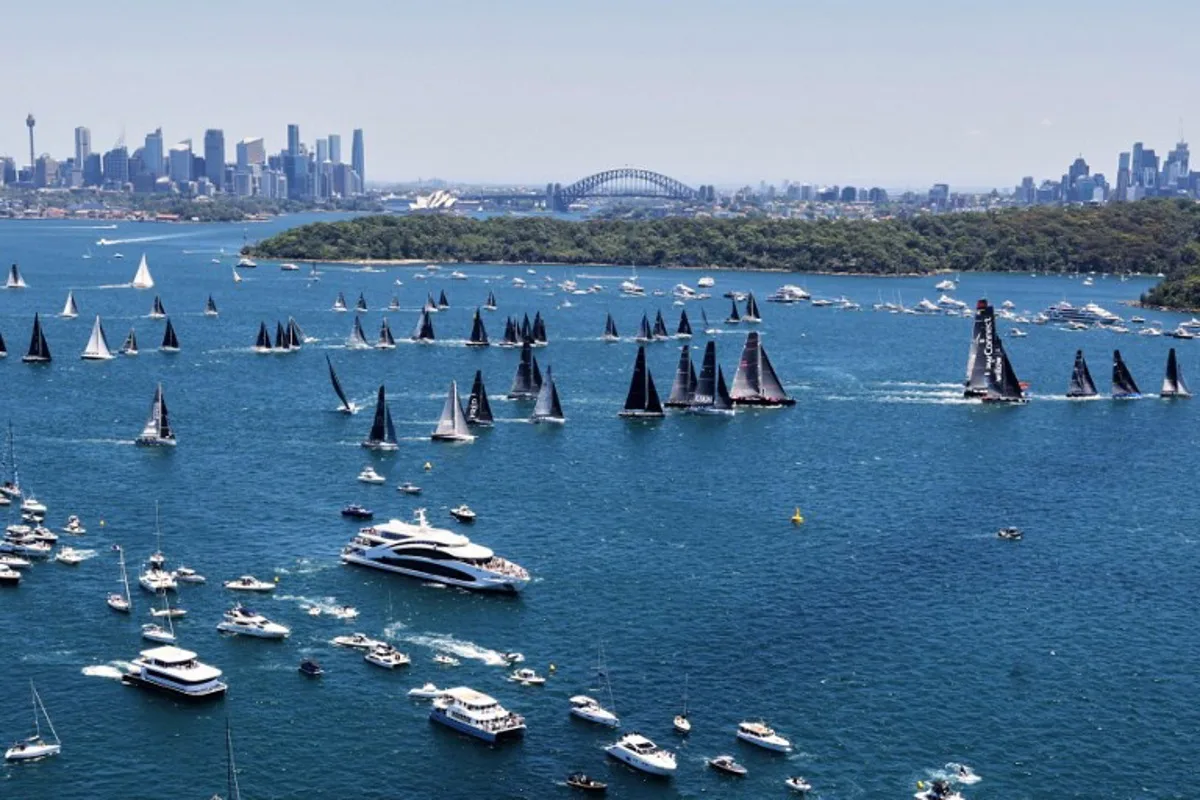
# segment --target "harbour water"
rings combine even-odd
[[[712,300],[687,305],[700,345],[701,304],[714,322],[726,317],[728,289],[754,290],[765,317],[759,329],[794,409],[740,412],[734,419],[671,417],[651,424],[617,419],[637,346],[600,341],[606,310],[631,337],[642,314],[661,309],[673,331],[679,310],[668,297],[620,298],[616,286],[630,271],[600,268],[462,266],[466,281],[451,280],[448,268],[419,281],[418,269],[321,266],[321,281],[264,264],[231,279],[244,228],[122,223],[6,222],[0,227],[0,260],[19,262],[29,288],[0,292],[0,327],[10,356],[0,363],[0,404],[12,422],[22,482],[50,507],[49,524],[81,515],[88,533],[64,543],[96,551],[77,568],[49,562],[28,569],[20,588],[0,592],[0,739],[27,735],[29,679],[35,682],[64,743],[63,755],[40,764],[0,768],[0,797],[206,797],[225,790],[224,722],[230,723],[244,797],[553,797],[570,795],[561,782],[574,769],[610,781],[610,796],[641,797],[786,797],[783,778],[802,773],[823,798],[907,798],[949,761],[968,762],[984,781],[963,791],[968,798],[1183,798],[1194,794],[1200,629],[1193,623],[1200,502],[1192,488],[1200,402],[1063,400],[1075,349],[1083,346],[1102,392],[1118,346],[1144,391],[1159,387],[1169,345],[1200,383],[1200,343],[1025,325],[1029,337],[1006,341],[1020,379],[1030,382],[1034,401],[1020,408],[982,408],[959,400],[971,326],[968,319],[851,312],[760,302],[786,280],[821,296],[846,295],[868,307],[899,294],[908,305],[936,295],[934,281],[716,272]],[[447,509],[466,501],[480,514],[468,534],[529,569],[535,580],[519,598],[481,596],[339,564],[337,553],[357,528],[337,511],[348,500],[406,519],[418,504],[452,528]],[[134,587],[134,614],[114,615],[103,603],[116,584],[120,543],[132,570],[153,550],[157,501],[170,566],[182,562],[209,576],[207,586],[182,586],[179,641],[225,671],[231,690],[224,702],[195,708],[121,686],[118,669],[146,646],[137,635],[152,599]],[[486,317],[498,340],[505,315],[542,312],[551,344],[536,353],[543,368],[552,364],[568,423],[563,427],[526,425],[530,406],[504,400],[519,353],[462,347],[474,308],[493,290],[500,310]],[[595,688],[595,661],[602,644],[621,722],[679,753],[679,773],[667,784],[607,762],[602,748],[615,734],[568,717],[568,696]],[[425,704],[404,695],[423,682],[473,686],[526,716],[525,741],[493,748],[430,725]],[[957,296],[1034,310],[1063,299],[1119,307],[1151,282],[963,274]],[[279,582],[275,594],[252,603],[294,630],[286,642],[223,638],[214,626],[235,598],[219,582],[247,573]],[[470,445],[439,445],[428,440],[452,378],[464,389],[482,368],[498,423]],[[403,310],[388,315],[399,340],[396,351],[346,351],[353,316],[329,311],[338,290],[352,303],[360,291],[372,309],[362,318],[370,339],[394,293]],[[378,383],[386,383],[400,438],[399,452],[372,456],[360,448]],[[180,446],[160,452],[133,447],[157,382],[163,383]],[[258,324],[292,316],[317,340],[297,354],[264,356],[251,351]],[[386,636],[414,659],[393,673],[328,643],[338,633]],[[143,352],[138,357],[91,364],[77,359],[98,312],[113,348],[133,325]],[[790,738],[797,751],[787,757],[751,749],[733,739],[740,719],[763,717]],[[434,317],[438,343],[424,348],[406,341],[427,292],[446,291],[452,307]],[[520,650],[540,673],[557,667],[543,689],[507,683],[500,653]],[[21,364],[35,310],[41,313],[55,360],[49,367]],[[674,374],[678,342],[647,347],[651,370],[664,397]],[[349,417],[335,413],[324,356],[331,356],[351,397],[369,412]],[[183,347],[177,356],[156,352],[163,324],[145,317],[160,293]],[[746,326],[717,333],[718,355],[730,379]],[[750,769],[745,780],[718,778],[703,761],[729,751]],[[640,269],[638,279],[650,292],[701,274]],[[684,741],[671,732],[687,675],[693,734]],[[145,251],[157,286],[151,291],[111,288],[128,282]],[[582,297],[541,288],[544,275],[606,290]],[[328,673],[306,680],[295,671],[302,657],[318,657]],[[383,488],[354,480],[365,462],[390,478]],[[342,604],[360,609],[350,621],[305,612]],[[293,217],[247,228],[251,240],[304,219]],[[74,289],[81,316],[57,319],[68,289]],[[1024,542],[999,542],[999,525],[1024,529]],[[425,489],[418,499],[393,487],[409,479]],[[430,657],[445,650],[463,661],[441,668]],[[1170,329],[1183,317],[1147,313]],[[798,505],[807,520],[794,528],[788,519]],[[219,319],[201,313],[211,292]]]

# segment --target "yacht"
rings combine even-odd
[[[61,531],[65,533],[73,535],[82,535],[86,533],[86,529],[76,515],[70,515]]]
[[[153,623],[142,624],[142,638],[154,642],[162,644],[175,644],[176,637],[168,621],[168,628],[164,628],[157,624]]]
[[[18,556],[4,554],[0,556],[0,566],[15,569],[23,569],[31,566],[32,562]]]
[[[445,689],[433,702],[430,720],[491,743],[501,740],[523,736],[526,727],[524,717],[507,710],[492,697],[464,686]]]
[[[61,752],[61,742],[55,730],[48,714],[35,688],[31,682],[35,728],[33,735],[17,742],[5,751],[5,760],[12,762],[24,762],[35,761],[57,755]],[[54,741],[47,741],[42,734],[40,723],[44,717]]]
[[[247,256],[242,256],[238,261],[236,265],[237,268],[256,268],[258,264]]]
[[[371,649],[384,643],[380,641],[372,639],[361,633],[356,633],[349,635],[343,635],[335,637],[332,641],[334,645],[339,646],[357,649]]]
[[[246,635],[259,638],[280,639],[287,638],[291,632],[288,627],[271,621],[265,617],[239,604],[224,614],[222,622],[218,623],[217,628],[221,632]]]
[[[957,288],[956,284],[953,280],[945,279],[935,285],[935,289],[942,292],[953,291]]]
[[[921,790],[914,794],[915,800],[964,800],[961,794],[953,789],[948,781],[942,779],[938,779],[931,782],[926,789],[922,781],[918,783],[918,788]]]
[[[509,677],[510,682],[518,683],[524,686],[543,686],[546,682],[546,678],[537,674],[532,668],[520,668],[511,673]]]
[[[657,746],[653,741],[635,732],[623,736],[615,742],[604,748],[608,755],[638,770],[653,775],[670,777],[676,770],[676,759],[674,754]]]
[[[719,755],[707,761],[708,766],[716,770],[721,773],[737,777],[744,777],[747,773],[747,769],[739,763],[730,755]]]
[[[598,701],[588,695],[576,695],[568,699],[571,705],[570,714],[583,720],[614,728],[619,726],[619,719],[616,714],[602,707]]]
[[[172,573],[176,580],[181,583],[202,584],[206,582],[206,578],[192,569],[186,566],[180,565]]]
[[[715,284],[715,279],[709,276],[705,276],[697,279],[697,286],[703,288],[712,288]]]
[[[746,742],[770,750],[778,752],[790,752],[792,748],[791,743],[785,738],[779,735],[762,721],[757,722],[743,722],[738,725],[737,738]]]
[[[1185,328],[1186,323],[1180,325],[1174,330],[1165,334],[1173,338],[1180,339],[1193,339],[1197,336],[1191,332],[1186,326]]]
[[[0,563],[0,585],[13,586],[18,585],[21,579],[21,574],[6,563]]]
[[[411,660],[407,655],[399,651],[391,645],[386,643],[380,643],[367,651],[364,657],[364,661],[383,668],[390,669],[410,664]]]
[[[223,582],[223,584],[226,589],[238,591],[257,592],[262,593],[275,591],[276,583],[259,580],[251,575],[244,575],[236,579]]]
[[[189,699],[210,699],[223,696],[228,686],[220,680],[222,674],[221,670],[199,661],[195,652],[172,646],[163,646],[142,651],[132,663],[133,670],[122,677],[122,682],[134,686],[162,691]]]
[[[177,590],[177,583],[175,577],[169,572],[163,569],[161,564],[151,561],[146,570],[139,577],[139,584],[146,592],[155,593]]]
[[[438,652],[432,658],[434,663],[445,666],[459,666],[461,662],[456,658],[445,653]]]
[[[419,495],[422,491],[420,487],[408,481],[407,481],[397,485],[397,491],[398,491],[404,494],[413,495]]]
[[[633,297],[644,297],[646,293],[644,288],[637,284],[635,280],[624,280],[620,285],[620,294]]]
[[[426,683],[422,686],[413,688],[408,691],[407,696],[414,698],[427,699],[433,699],[441,696],[442,690],[432,683]]]
[[[298,265],[289,262],[285,262],[280,265],[280,271],[298,271],[299,269]]]
[[[1064,300],[1049,307],[1043,312],[1050,321],[1077,322],[1106,325],[1116,323],[1121,321],[1119,317],[1093,303],[1089,303],[1081,307],[1076,307]]]
[[[491,549],[472,542],[468,537],[452,531],[431,526],[426,518],[424,509],[417,509],[413,523],[395,519],[376,525],[360,529],[357,536],[342,550],[341,559],[345,563],[371,567],[425,580],[481,591],[520,592],[530,580],[529,573],[517,564],[495,555]]]
[[[458,521],[464,523],[474,523],[477,517],[476,513],[465,504],[461,504],[460,506],[450,509],[449,514]]]
[[[81,552],[73,548],[64,546],[55,554],[55,560],[61,563],[73,566],[80,564],[85,559]]]
[[[375,485],[381,485],[386,483],[386,478],[378,473],[371,465],[365,465],[356,478],[360,482]]]
[[[29,513],[43,516],[47,513],[47,509],[46,505],[42,503],[34,497],[30,492],[21,503],[20,510],[25,513]]]
[[[768,302],[790,304],[811,299],[811,294],[799,286],[788,284],[781,287],[766,298]]]

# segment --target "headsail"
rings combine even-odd
[[[380,385],[377,395],[377,401],[372,426],[367,439],[362,442],[362,446],[369,449],[382,450],[394,450],[398,447],[393,423],[387,404],[384,385]]]
[[[175,352],[179,351],[180,347],[176,332],[170,319],[167,318],[162,342],[160,346],[160,350],[166,352]]]
[[[303,331],[293,317],[289,317],[289,321],[286,328],[287,334],[291,348],[295,350],[300,349],[305,339]]]
[[[690,351],[690,346],[685,344],[681,349],[680,357],[669,397],[665,405],[671,408],[683,408],[689,405],[691,398],[689,388],[694,390],[695,386],[694,373],[691,366]]]
[[[717,371],[717,380],[715,401],[712,406],[715,411],[733,413],[733,401],[727,388],[721,367],[718,364]]]
[[[490,426],[493,422],[493,416],[487,396],[481,370],[477,370],[466,409],[466,418],[469,425],[484,426]]]
[[[1187,398],[1191,395],[1178,365],[1175,348],[1170,348],[1166,368],[1166,372],[1162,386],[1161,397]]]
[[[655,387],[652,376],[647,366],[644,346],[639,346],[629,389],[624,407],[618,416],[635,417],[662,417],[664,412]]]
[[[99,314],[95,318],[91,334],[81,358],[88,360],[109,360],[115,358],[109,348]]]
[[[1083,398],[1096,396],[1097,392],[1082,350],[1077,350],[1072,373],[1067,394],[1067,398]]]
[[[51,356],[47,341],[44,334],[39,315],[35,311],[35,316],[29,349],[23,360],[28,363],[46,363],[51,361]]]
[[[1132,398],[1140,396],[1140,391],[1132,377],[1121,356],[1119,350],[1114,350],[1113,357],[1112,390],[1113,398]]]
[[[460,402],[456,381],[452,380],[448,394],[436,429],[431,438],[436,441],[470,441],[475,438],[469,431],[467,420]]]
[[[987,385],[986,356],[982,353],[985,346],[984,335],[988,324],[986,320],[991,319],[994,326],[994,311],[985,299],[980,299],[977,303],[973,326],[973,331],[966,371],[964,398],[981,398],[987,394]]]
[[[685,309],[681,309],[679,322],[677,327],[676,338],[690,338],[694,335]]]
[[[326,357],[331,383],[341,403],[341,410],[347,413],[354,413],[355,408],[348,399],[327,353]]]
[[[985,403],[1023,403],[1028,401],[1005,350],[996,327],[993,309],[989,305],[983,317],[983,327],[980,351],[977,355],[977,362],[982,361],[987,383],[986,393],[982,398]]]
[[[72,292],[70,289],[62,311],[59,317],[68,318],[74,318],[78,316],[78,308]]]
[[[147,260],[144,252],[141,256],[137,270],[131,284],[133,288],[140,289],[146,289],[153,288],[155,284],[149,270]]]
[[[748,334],[733,382],[731,396],[734,403],[740,405],[785,406],[794,405],[795,401],[784,390],[760,342],[758,333],[753,331]]]
[[[354,319],[354,324],[347,345],[348,349],[368,349],[370,346],[367,341],[360,322],[360,318],[356,316]]]
[[[545,380],[538,393],[532,416],[532,422],[565,422],[564,416],[550,367],[548,365],[545,376]]]
[[[489,345],[489,341],[479,308],[477,308],[474,314],[471,333],[467,345],[477,347],[484,347]]]
[[[512,385],[508,394],[509,399],[529,399],[535,397],[537,390],[534,384],[533,375],[533,360],[531,345],[527,341],[522,345],[518,367]]]
[[[275,337],[275,348],[278,350],[290,350],[290,340],[282,324],[278,320]]]

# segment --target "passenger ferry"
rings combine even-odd
[[[194,652],[173,646],[163,646],[142,651],[132,663],[134,670],[122,676],[122,682],[133,686],[158,690],[188,699],[201,700],[217,698],[223,696],[228,686],[220,680],[222,674],[221,670],[198,661]]]
[[[526,727],[524,718],[503,708],[494,698],[467,687],[456,687],[443,690],[433,701],[430,720],[491,743],[504,739],[523,736]]]

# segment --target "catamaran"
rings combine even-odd
[[[1166,398],[1190,398],[1191,394],[1178,366],[1175,348],[1170,348],[1166,368],[1166,372],[1162,386],[1160,396]]]
[[[204,315],[208,317],[217,317],[219,314],[216,304],[211,294],[209,294],[205,305]]]
[[[378,390],[376,407],[372,426],[368,436],[361,444],[364,448],[381,451],[393,451],[398,449],[398,444],[393,422],[387,405],[384,385],[380,385]]]
[[[161,319],[166,318],[167,315],[163,304],[159,296],[156,295],[153,302],[151,311],[148,316],[152,319]]]
[[[17,264],[13,263],[10,268],[9,274],[6,283],[5,288],[10,289],[19,289],[28,288],[20,272]]]
[[[165,353],[176,353],[180,351],[180,347],[175,330],[170,319],[167,317],[163,338],[159,350]]]
[[[793,406],[795,402],[784,389],[760,341],[759,333],[752,331],[747,336],[737,371],[733,380],[731,395],[733,405],[743,405],[770,407]]]
[[[729,394],[721,368],[716,362],[715,342],[709,341],[706,347],[700,375],[686,410],[693,414],[732,416],[734,413],[733,402]]]
[[[508,399],[518,399],[523,400],[536,398],[541,385],[541,376],[529,342],[525,342],[522,346],[518,367],[512,385],[508,394]]]
[[[664,416],[664,411],[655,387],[651,373],[646,364],[645,347],[639,346],[629,389],[623,410],[619,412],[619,416],[631,418],[660,418]]]
[[[107,598],[107,605],[114,610],[123,613],[129,613],[131,610],[131,601],[127,571],[123,548],[117,546],[119,557],[121,580],[123,593],[110,593]]]
[[[375,346],[378,349],[395,349],[396,345],[394,337],[390,329],[390,326],[386,317],[383,317],[378,340]]]
[[[110,351],[102,325],[101,319],[98,314],[95,319],[91,334],[81,358],[85,360],[111,360],[115,355]]]
[[[490,427],[493,423],[493,416],[487,396],[481,370],[477,370],[466,408],[466,418],[468,425]]]
[[[548,365],[545,375],[545,379],[540,386],[531,419],[535,423],[553,423],[560,424],[565,423],[565,418],[555,384],[552,377],[551,369]]]
[[[1086,362],[1082,350],[1077,350],[1070,382],[1066,396],[1070,398],[1088,398],[1097,396],[1097,391]]]
[[[474,315],[470,337],[466,344],[470,347],[487,347],[489,344],[488,336],[480,313],[480,309],[477,308]]]
[[[41,325],[39,316],[35,311],[35,316],[28,353],[21,359],[26,363],[48,363],[52,360],[50,350]]]
[[[474,441],[474,436],[469,432],[468,421],[460,403],[456,380],[452,380],[448,394],[436,429],[430,438],[434,441],[467,442]]]
[[[418,322],[411,335],[412,340],[419,343],[432,343],[435,339],[435,335],[429,311],[428,309],[422,309]]]
[[[354,414],[358,411],[358,407],[349,401],[340,382],[328,355],[326,355],[327,364],[332,385],[341,403],[341,405],[338,410],[347,414]]]
[[[269,332],[264,322],[260,320],[260,327],[255,341],[254,350],[257,353],[271,353],[273,349]]]
[[[125,340],[120,349],[120,354],[128,356],[134,356],[138,355],[138,347],[135,329],[131,328]]]
[[[746,311],[741,321],[748,323],[757,323],[761,322],[761,318],[758,306],[755,298],[753,292],[749,292],[746,301]]]
[[[1113,357],[1112,386],[1112,396],[1116,399],[1136,399],[1141,397],[1141,392],[1124,362],[1119,350],[1114,350]]]
[[[142,446],[176,446],[175,434],[169,423],[168,411],[161,383],[158,383],[152,402],[148,419],[140,435],[136,438],[135,443]]]
[[[73,291],[69,290],[64,307],[59,316],[62,318],[71,319],[78,317],[78,308],[73,295]]]
[[[57,755],[61,752],[61,742],[54,728],[51,720],[31,680],[30,684],[33,701],[33,708],[35,731],[33,735],[16,743],[5,752],[5,760],[13,762],[34,761]],[[54,742],[47,742],[43,737],[39,720],[44,717]]]
[[[604,341],[611,343],[618,342],[620,338],[617,329],[616,325],[611,313],[606,314],[605,332],[603,337]]]
[[[682,346],[676,374],[669,397],[664,406],[671,408],[685,408],[689,406],[697,385],[697,379],[693,364],[690,357],[690,346],[686,344]]]
[[[153,288],[155,284],[150,272],[145,253],[141,255],[138,267],[131,283],[132,287],[138,289],[148,289]]]
[[[690,339],[694,335],[685,309],[681,309],[679,322],[677,327],[676,338],[685,339]]]
[[[370,345],[367,341],[361,325],[360,318],[356,316],[354,322],[351,334],[347,342],[347,348],[357,350],[370,349]]]

